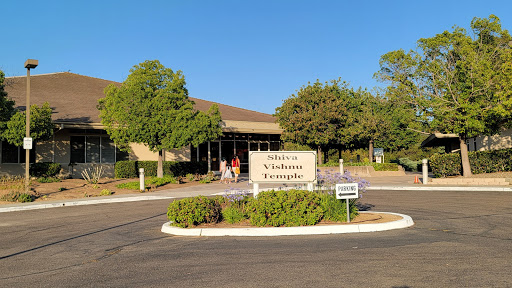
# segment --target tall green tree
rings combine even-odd
[[[25,111],[19,111],[15,109],[15,102],[9,99],[7,93],[4,89],[5,85],[5,78],[4,73],[0,70],[0,138],[14,145],[19,146],[23,146],[23,140],[26,135],[26,116]],[[30,108],[31,115],[30,128],[30,135],[34,141],[49,140],[53,134],[53,130],[54,126],[51,118],[52,110],[49,104],[45,102],[42,107],[33,104]]]
[[[181,71],[174,72],[172,69],[164,67],[158,60],[148,60],[132,67],[129,75],[119,88],[112,84],[105,88],[106,97],[99,100],[100,118],[112,140],[124,150],[129,150],[129,143],[140,143],[146,145],[152,152],[158,152],[158,164],[157,177],[163,177],[163,166],[162,162],[164,150],[179,149],[191,144],[196,146],[206,141],[218,138],[222,133],[220,125],[221,117],[217,105],[212,105],[207,113],[194,109],[194,102],[189,99],[184,76]]]
[[[35,141],[42,141],[52,139],[54,125],[51,118],[52,110],[48,102],[45,102],[41,108],[36,105],[32,105],[30,108],[30,136]],[[26,112],[17,111],[7,123],[6,128],[2,134],[3,138],[11,144],[18,146],[22,146],[24,137],[26,136]]]
[[[289,98],[284,101],[282,106],[277,108],[274,115],[281,127],[284,131],[281,137],[282,141],[289,141],[297,144],[306,145],[314,149],[318,150],[318,163],[322,165],[321,151],[331,145],[350,143],[351,136],[349,123],[353,121],[353,116],[350,111],[351,103],[354,96],[353,90],[349,88],[347,83],[339,79],[321,84],[319,81],[300,88],[296,95],[292,94]]]
[[[381,69],[375,76],[382,81],[389,83],[388,96],[415,107],[419,119],[428,125],[431,132],[454,133],[459,135],[460,148],[464,176],[470,176],[471,172],[467,150],[466,139],[480,135],[491,135],[499,133],[502,127],[510,127],[512,114],[512,50],[510,46],[511,38],[507,30],[503,30],[498,17],[491,15],[487,18],[473,18],[470,25],[471,33],[460,27],[454,27],[452,32],[445,31],[430,38],[418,39],[417,49],[407,52],[400,50],[390,52],[382,56],[380,60]]]
[[[7,123],[10,119],[15,113],[16,111],[14,107],[15,103],[14,101],[8,99],[7,94],[7,93],[4,88],[5,88],[5,74],[0,69],[0,133],[1,135],[6,128],[7,127]]]

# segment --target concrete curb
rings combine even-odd
[[[501,187],[489,186],[491,187],[483,186],[430,186],[426,185],[410,186],[391,186],[383,185],[381,186],[371,186],[365,189],[368,190],[385,190],[420,191],[469,191],[492,192],[512,192],[512,188],[505,187]]]
[[[390,222],[369,224],[351,224],[337,225],[315,226],[285,227],[266,227],[244,228],[183,228],[171,226],[169,221],[162,225],[161,231],[164,233],[181,236],[259,236],[282,236],[305,235],[339,234],[348,233],[374,232],[405,228],[414,225],[412,218],[407,215],[388,212],[368,212],[362,211],[359,213],[379,213],[396,215],[402,217],[402,219]]]
[[[172,199],[177,197],[167,196],[134,196],[130,197],[107,198],[101,199],[89,199],[71,200],[58,202],[35,204],[20,204],[16,206],[0,207],[0,213],[5,212],[25,211],[30,210],[36,210],[41,209],[62,207],[75,206],[92,205],[96,204],[117,203],[130,202],[152,200]]]

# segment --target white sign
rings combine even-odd
[[[28,150],[32,149],[32,138],[28,137],[24,137],[23,145],[24,149]]]
[[[315,183],[317,179],[316,151],[251,151],[249,154],[249,183]]]
[[[376,156],[384,156],[384,149],[382,148],[374,148],[373,155]]]
[[[336,199],[352,199],[359,198],[358,191],[358,184],[356,183],[346,183],[342,184],[336,184]]]

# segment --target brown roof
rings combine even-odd
[[[98,99],[105,97],[103,91],[105,87],[112,83],[120,86],[120,83],[67,72],[36,75],[31,75],[31,92],[30,101],[32,105],[36,104],[40,106],[45,102],[49,103],[53,110],[52,119],[56,122],[100,123],[99,114],[99,110],[97,109]],[[271,115],[217,103],[223,120],[229,120],[263,122],[275,122],[275,118]],[[5,82],[6,86],[5,89],[8,94],[8,97],[14,100],[18,109],[25,110],[26,90],[26,76],[19,77],[8,77]],[[203,111],[207,111],[214,102],[199,99],[190,97],[194,101],[196,109]]]

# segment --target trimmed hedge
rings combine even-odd
[[[507,149],[484,151],[472,151],[468,153],[472,173],[475,174],[501,172],[512,171],[512,148]],[[462,171],[460,153],[449,153],[445,154],[436,154],[429,158],[429,163],[435,177],[442,177],[462,175]]]
[[[398,164],[396,163],[381,163],[371,162],[373,163],[367,162],[345,162],[344,160],[344,167],[353,166],[373,166],[375,171],[398,171]],[[339,166],[339,162],[327,162],[327,163],[319,165],[317,166],[322,167],[337,167]]]
[[[118,161],[115,165],[115,178],[134,178],[138,177],[139,173],[138,174],[139,168],[144,168],[145,176],[157,176],[157,169],[158,161]],[[179,176],[185,176],[188,174],[207,174],[207,162],[185,162],[167,161],[163,161],[163,169],[164,175]]]
[[[115,163],[115,178],[136,178],[138,177],[137,168],[137,161],[119,161]]]

